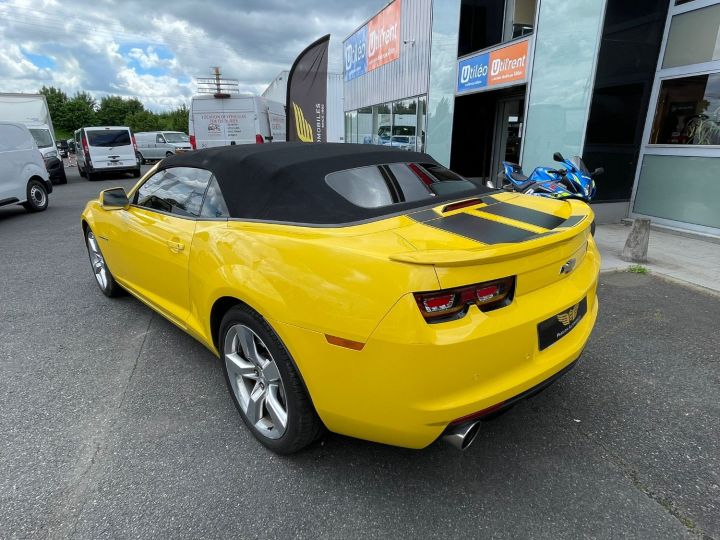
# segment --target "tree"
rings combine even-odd
[[[131,128],[133,132],[156,131],[162,130],[164,126],[162,124],[161,118],[152,112],[143,110],[128,114],[124,120],[124,124]]]
[[[58,121],[62,113],[62,109],[68,100],[67,94],[61,90],[54,87],[49,87],[43,86],[38,93],[44,95],[46,98],[51,118],[54,124]]]
[[[127,116],[139,112],[144,111],[144,107],[140,101],[135,98],[127,99],[117,96],[108,95],[101,99],[97,112],[97,118],[100,125],[123,125]]]
[[[63,130],[71,133],[82,127],[87,127],[97,125],[96,113],[94,108],[95,102],[93,98],[88,94],[84,92],[78,92],[62,106],[56,121],[56,126]]]
[[[171,111],[159,114],[159,116],[162,123],[162,127],[166,130],[171,131],[180,131],[186,133],[188,132],[188,128],[189,110],[184,104],[179,107]]]

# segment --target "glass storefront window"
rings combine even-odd
[[[377,114],[376,126],[373,142],[375,144],[383,144],[389,141],[392,128],[392,123],[391,104],[387,103],[385,104],[381,104],[375,107],[374,108]]]
[[[649,144],[710,145],[720,145],[720,73],[700,75],[662,81]]]
[[[416,146],[417,110],[417,99],[408,99],[399,101],[393,103],[393,111],[392,134],[385,144],[407,150],[415,150]]]
[[[513,39],[532,34],[535,20],[536,6],[536,0],[514,0],[512,20],[512,24],[508,29],[510,34],[507,39]]]
[[[503,42],[503,23],[506,7],[504,0],[461,0],[460,11],[460,23],[458,34],[458,56],[462,56]]]
[[[424,151],[427,96],[420,96],[351,111],[345,113],[345,142],[352,143],[390,145],[409,150]]]
[[[674,16],[671,23],[663,63],[663,68],[667,68],[711,61],[720,59],[720,4],[710,6]]]
[[[538,25],[534,34],[535,43],[532,73],[532,83],[529,88],[528,107],[521,163],[525,171],[551,163],[554,151],[569,156],[581,154],[593,88],[591,84],[596,63],[605,3],[594,0],[544,0],[539,3]],[[561,12],[563,21],[573,21],[564,26],[561,40],[558,34],[558,16]]]
[[[423,95],[418,98],[417,119],[417,127],[416,150],[420,152],[425,152],[425,139],[426,107],[426,99]]]
[[[373,107],[365,107],[367,108],[362,108],[357,111],[357,127],[358,131],[357,138],[357,142],[364,144],[371,144],[373,139]]]
[[[357,143],[357,111],[351,111],[345,113],[345,143]]]
[[[458,51],[458,22],[461,10],[460,0],[445,0],[432,2],[432,23],[429,88],[428,95],[426,141],[426,152],[442,165],[449,166],[450,162],[453,118],[455,102],[456,70]]]
[[[717,203],[720,199],[720,183],[718,179],[718,157],[645,155],[641,168],[633,211],[644,215],[704,226],[720,228],[720,214]]]

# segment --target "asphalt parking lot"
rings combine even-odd
[[[87,182],[69,169],[69,184],[55,187],[48,211],[30,216],[20,207],[0,209],[0,410],[0,537],[105,538],[230,538],[526,538],[720,538],[720,342],[720,298],[652,276],[623,273],[602,275],[600,289],[601,315],[581,364],[547,391],[483,427],[474,445],[463,454],[439,442],[422,451],[404,450],[332,435],[298,455],[278,458],[261,447],[245,429],[227,393],[218,363],[206,349],[131,297],[109,300],[95,286],[79,226],[79,214],[86,200],[108,187],[133,185],[132,177]]]

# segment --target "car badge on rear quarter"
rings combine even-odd
[[[569,260],[560,268],[560,274],[567,274],[571,273],[574,269],[576,264],[576,260],[577,259],[573,258]]]

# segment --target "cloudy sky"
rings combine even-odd
[[[239,79],[241,91],[260,94],[281,70],[288,69],[299,52],[312,41],[327,33],[331,34],[330,68],[336,71],[342,70],[341,42],[349,33],[384,6],[388,0],[362,0],[358,2],[339,0],[61,0],[0,0],[0,92],[35,92],[43,85],[60,87],[70,95],[79,90],[88,91],[97,98],[107,94],[138,97],[149,109],[160,111],[188,102],[193,90],[195,77],[209,76],[211,66],[219,65],[226,77]]]

